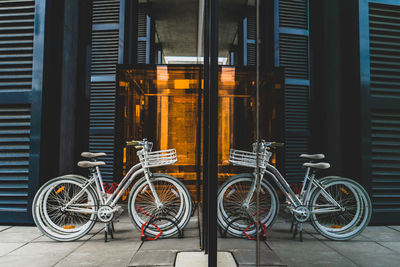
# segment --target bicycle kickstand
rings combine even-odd
[[[104,242],[108,242],[108,234],[110,234],[111,239],[114,239],[113,233],[114,229],[113,231],[114,226],[113,228],[113,223],[106,223],[105,226],[105,231]]]
[[[298,232],[299,234],[299,241],[302,242],[303,242],[303,223],[298,222],[294,222],[294,226],[293,239],[295,239],[297,234]]]
[[[294,227],[295,223],[295,219],[293,218],[292,217],[291,222],[290,232],[293,232]]]

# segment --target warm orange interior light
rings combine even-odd
[[[157,66],[157,80],[160,81],[167,81],[168,79],[168,67],[166,66]]]
[[[157,66],[157,87],[162,88],[167,88],[168,84],[169,75],[168,74],[168,67],[166,66]]]
[[[233,85],[235,81],[235,67],[222,67],[221,80],[222,83],[227,84],[225,83],[231,84]]]
[[[189,89],[190,81],[189,79],[177,79],[175,80],[174,81],[174,88],[177,89]]]

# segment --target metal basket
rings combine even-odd
[[[229,162],[235,165],[243,166],[247,167],[256,168],[257,166],[257,156],[255,152],[244,151],[240,150],[232,149],[230,151],[230,157]],[[268,150],[263,153],[258,153],[259,165],[260,168],[266,168],[267,165],[271,154]]]
[[[175,163],[177,162],[177,156],[176,149],[170,149],[166,150],[148,152],[142,151],[138,151],[137,154],[141,163],[144,168],[156,167],[174,164]]]

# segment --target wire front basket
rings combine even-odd
[[[231,149],[230,152],[230,157],[229,162],[235,165],[243,166],[247,167],[256,168],[257,166],[257,156],[255,152],[244,151],[242,150]],[[259,163],[259,167],[262,168],[266,168],[267,165],[271,154],[268,150],[263,153],[259,153],[258,157]]]
[[[154,151],[150,152],[146,152],[142,150],[137,152],[137,154],[141,163],[144,169],[145,168],[156,167],[174,164],[175,163],[177,162],[177,156],[176,149],[167,149],[169,150]]]

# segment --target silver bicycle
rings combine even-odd
[[[279,200],[275,188],[265,179],[268,177],[275,182],[276,186],[282,191],[287,201],[287,207],[300,231],[300,239],[302,239],[302,224],[310,220],[316,230],[324,236],[332,240],[348,240],[360,234],[370,221],[372,210],[370,198],[364,188],[359,184],[351,179],[333,176],[316,179],[316,170],[327,169],[331,166],[327,163],[314,161],[323,159],[325,155],[321,154],[308,155],[303,153],[300,157],[312,160],[302,165],[307,168],[300,194],[295,194],[279,171],[268,162],[272,154],[270,150],[284,145],[279,143],[262,141],[257,151],[257,143],[253,144],[253,151],[230,150],[230,163],[241,166],[256,168],[258,159],[260,185],[259,198],[260,229],[270,228],[278,214],[279,208]],[[256,214],[256,177],[255,173],[246,173],[233,176],[224,183],[218,190],[218,223],[220,227],[230,234],[237,237],[255,236],[256,232],[255,222]]]
[[[123,211],[121,207],[117,205],[118,201],[131,184],[141,175],[131,189],[128,201],[128,209],[130,218],[135,226],[149,237],[170,237],[180,232],[188,223],[192,212],[192,203],[190,194],[184,184],[177,179],[169,175],[160,173],[151,173],[150,168],[174,164],[177,160],[176,149],[157,151],[152,151],[152,143],[145,139],[141,141],[128,141],[127,145],[136,147],[140,162],[130,169],[112,194],[107,194],[104,189],[99,167],[106,164],[101,161],[95,161],[97,157],[106,155],[103,153],[95,153],[83,152],[81,155],[94,161],[78,161],[78,166],[90,169],[90,179],[76,175],[68,175],[55,178],[44,184],[36,193],[33,203],[33,217],[37,226],[46,236],[59,241],[71,241],[79,239],[89,232],[97,221],[104,222],[107,228]]]

